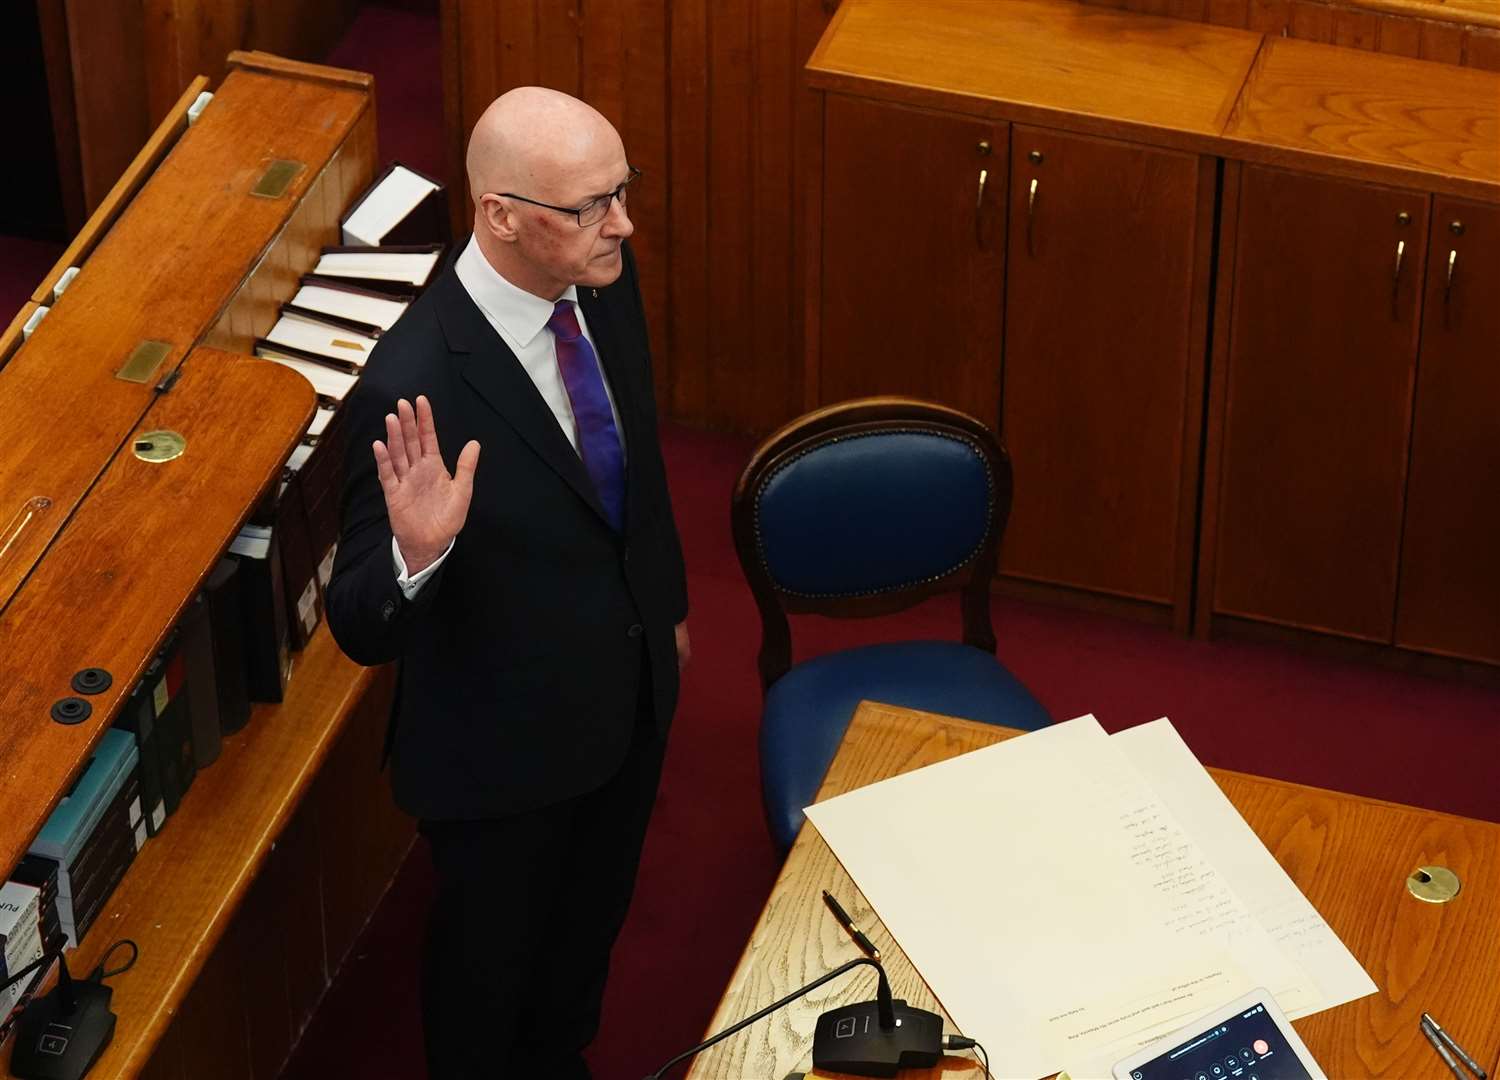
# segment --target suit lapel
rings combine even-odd
[[[437,309],[450,351],[462,355],[461,374],[470,387],[517,432],[525,443],[604,520],[608,521],[585,467],[531,379],[507,345],[481,313],[450,267],[431,287],[437,294]]]

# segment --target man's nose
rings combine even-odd
[[[602,226],[601,232],[612,237],[617,236],[623,239],[632,235],[634,231],[634,226],[622,201],[618,198],[613,198],[610,207]]]

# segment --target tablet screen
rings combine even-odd
[[[1208,1030],[1184,1039],[1182,1043],[1145,1063],[1131,1066],[1130,1076],[1135,1080],[1313,1080],[1264,1004],[1255,1003]]]

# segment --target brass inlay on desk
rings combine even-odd
[[[276,159],[270,163],[251,191],[251,195],[272,199],[279,198],[286,193],[295,178],[307,168],[303,162],[287,159]]]
[[[1441,904],[1454,899],[1461,890],[1461,881],[1454,872],[1442,866],[1421,866],[1407,878],[1407,888],[1414,897],[1430,903]]]
[[[125,363],[116,373],[116,377],[122,380],[137,383],[146,383],[150,381],[159,366],[171,351],[172,347],[170,343],[145,339],[134,349]]]
[[[177,432],[163,429],[145,432],[136,438],[133,444],[133,452],[136,458],[145,462],[159,463],[173,460],[184,453],[186,444],[185,438]]]

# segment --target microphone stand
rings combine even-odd
[[[823,1013],[818,1022],[814,1048],[815,1063],[835,1070],[873,1076],[894,1076],[900,1067],[929,1067],[940,1059],[942,1022],[937,1014],[908,1007],[904,1001],[893,1001],[890,983],[880,962],[863,956],[846,963],[669,1060],[645,1080],[660,1080],[671,1068],[762,1019],[827,982],[864,964],[875,968],[878,974],[877,998],[874,1003],[877,1031],[869,1031],[869,1001]],[[833,1039],[839,1043],[841,1052],[826,1056],[825,1048]],[[859,1018],[866,1019],[864,1032],[857,1031]]]

